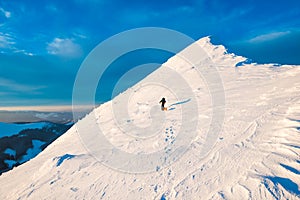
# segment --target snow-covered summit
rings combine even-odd
[[[200,46],[205,49],[205,50],[212,60],[216,65],[232,65],[233,63],[237,63],[236,64],[247,60],[247,58],[240,56],[238,56],[232,53],[228,53],[226,48],[222,45],[213,45],[211,42],[211,41],[210,37],[204,37],[195,42]]]
[[[296,66],[246,65],[236,68],[236,64],[242,62],[246,58],[226,53],[225,47],[212,45],[207,37],[199,40],[166,62],[157,70],[137,84],[112,100],[98,107],[32,160],[0,176],[0,199],[7,199],[298,199],[300,194],[299,182],[300,166],[299,152],[300,102],[300,67]],[[168,112],[162,112],[157,102],[163,97],[167,98]]]

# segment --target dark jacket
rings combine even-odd
[[[166,102],[165,98],[162,98],[160,102],[158,103],[162,103],[162,106],[163,108]]]

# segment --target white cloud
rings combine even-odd
[[[10,18],[11,16],[11,12],[7,11],[2,8],[0,8],[0,13],[2,13],[6,18]]]
[[[0,32],[0,49],[1,49],[5,50],[0,52],[1,53],[8,53],[6,52],[20,53],[29,56],[34,56],[34,54],[25,50],[21,49],[19,49],[16,47],[15,46],[16,43],[14,38],[9,34]]]
[[[30,52],[24,52],[25,55],[30,56],[34,56],[34,54]]]
[[[34,56],[34,54],[23,49],[17,49],[19,48],[15,47],[16,41],[15,43],[15,38],[9,34],[8,33],[4,33],[0,32],[0,49],[1,49],[0,53],[2,54],[10,52],[11,53],[18,53],[23,54],[27,56]]]
[[[83,39],[87,39],[87,36],[83,34],[75,32],[74,31],[73,35],[78,38]]]
[[[15,46],[16,44],[16,40],[11,34],[0,32],[0,52],[1,54],[10,53],[20,53],[29,56],[33,56],[36,55],[23,49],[20,49]]]
[[[8,34],[7,34],[0,32],[0,48],[11,48],[11,45],[15,44],[15,43],[12,37]]]
[[[256,43],[268,41],[273,40],[279,38],[288,34],[290,34],[290,31],[287,31],[283,32],[274,32],[266,34],[263,34],[255,37],[249,40],[250,43]]]
[[[2,87],[9,90],[19,92],[24,92],[29,93],[27,92],[36,93],[40,93],[37,91],[46,87],[44,86],[34,86],[22,84],[18,83],[13,80],[8,79],[0,77],[0,87]]]
[[[72,39],[67,39],[55,38],[52,42],[48,44],[47,49],[48,53],[53,55],[57,55],[67,57],[77,57],[81,55],[82,55],[82,50],[79,44],[74,43]]]
[[[12,52],[16,53],[20,53],[23,54],[27,56],[33,56],[36,55],[30,52],[25,51],[27,50],[21,49],[17,49]]]

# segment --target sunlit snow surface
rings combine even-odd
[[[0,199],[296,199],[300,198],[299,176],[300,166],[300,139],[299,135],[300,119],[300,66],[275,66],[271,64],[263,65],[248,63],[236,67],[237,63],[243,62],[245,58],[225,53],[224,46],[213,46],[207,37],[196,42],[206,50],[217,68],[222,79],[225,95],[225,117],[217,139],[206,154],[202,153],[203,145],[211,135],[205,135],[211,124],[212,106],[210,93],[204,79],[199,78],[194,68],[178,57],[174,57],[148,77],[113,100],[97,108],[85,118],[78,122],[82,129],[78,132],[77,126],[73,126],[69,131],[54,142],[35,158],[21,166],[0,176]],[[190,132],[195,134],[184,153],[173,162],[165,163],[161,161],[162,165],[152,166],[147,162],[147,157],[143,157],[145,162],[131,163],[125,158],[120,161],[109,161],[120,151],[136,155],[160,151],[163,159],[168,150],[176,147],[183,123],[181,117],[185,114],[197,113],[196,117],[183,122],[193,124],[197,118],[197,127]],[[149,81],[162,79],[166,77],[164,73],[169,66],[188,81],[189,88],[184,89],[179,97],[167,88]],[[115,149],[101,158],[93,148],[103,144],[94,137],[97,127]],[[165,112],[161,112],[158,102],[164,95],[167,99],[168,105],[174,104],[175,109]],[[155,116],[163,120],[158,129],[147,129],[152,123],[156,123]],[[205,59],[193,67],[206,67]],[[83,136],[91,140],[90,144],[83,143]],[[188,90],[193,90],[193,97],[186,96]],[[126,106],[118,106],[123,104],[122,100],[126,100]],[[139,173],[144,169],[150,172]],[[141,129],[130,129],[130,127],[138,127]],[[195,102],[198,107],[191,107]],[[186,130],[185,137],[190,135]],[[173,87],[178,86],[175,81]],[[133,130],[147,130],[142,132]]]

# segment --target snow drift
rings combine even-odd
[[[300,123],[300,66],[278,66],[270,64],[265,65],[241,63],[245,58],[227,53],[224,47],[211,44],[209,38],[202,38],[172,58],[138,84],[118,96],[113,100],[102,105],[94,110],[32,160],[0,176],[0,199],[7,199],[296,199],[300,197],[300,161],[299,157],[300,145],[299,131]],[[207,82],[196,73],[196,69],[209,70],[213,62],[221,78],[224,95],[224,108],[220,103],[218,112],[224,112],[221,125],[212,123],[215,108]],[[193,48],[195,44],[201,46],[209,56],[210,61],[194,56],[192,65],[179,55],[186,54],[198,55]],[[170,69],[181,76],[170,85],[156,84],[154,81],[163,81],[169,78],[168,73]],[[158,102],[163,95],[168,99],[169,111],[161,113]],[[125,152],[129,155],[142,155],[142,160],[120,156],[119,152]],[[97,133],[100,129],[108,144],[99,142]],[[210,141],[210,148],[204,152],[206,142]],[[154,157],[146,156],[156,152],[163,152]],[[187,85],[181,84],[180,77],[186,81]],[[181,88],[174,92],[168,88]],[[209,130],[220,130],[210,134]],[[105,151],[108,155],[101,155]],[[148,127],[159,127],[154,129]]]

